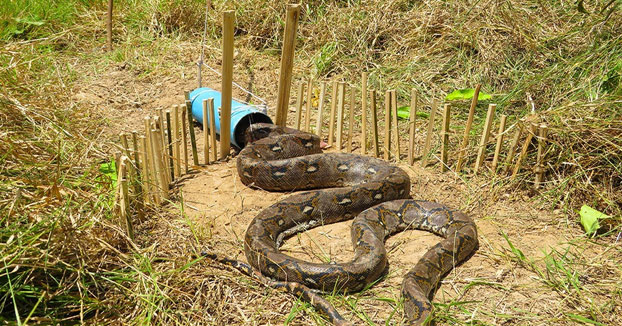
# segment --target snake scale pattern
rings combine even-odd
[[[239,176],[245,185],[271,191],[292,191],[304,190],[266,208],[257,215],[248,227],[245,237],[245,254],[250,265],[237,266],[253,270],[274,287],[281,287],[310,302],[318,309],[324,312],[334,325],[350,325],[319,293],[326,291],[350,292],[359,291],[382,276],[388,265],[384,241],[390,235],[408,229],[417,229],[429,231],[444,238],[441,242],[429,249],[416,265],[405,275],[402,286],[406,324],[423,325],[430,323],[433,306],[430,301],[443,276],[471,255],[479,247],[475,223],[465,214],[436,203],[410,199],[410,179],[404,171],[382,160],[348,153],[322,153],[318,136],[288,128],[283,128],[268,124],[254,124],[246,132],[248,145],[238,154],[237,165]],[[351,262],[322,264],[304,261],[279,252],[283,239],[310,228],[354,218],[351,233],[355,254]]]

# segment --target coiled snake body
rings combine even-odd
[[[420,229],[432,232],[446,238],[430,249],[404,278],[402,289],[406,317],[409,324],[428,324],[432,309],[430,300],[442,277],[477,249],[478,242],[475,224],[467,215],[436,203],[409,199],[410,179],[404,171],[378,159],[346,153],[321,153],[319,137],[311,134],[267,124],[254,124],[247,131],[247,145],[240,153],[236,163],[242,183],[249,186],[278,191],[310,190],[295,194],[261,211],[250,224],[245,235],[245,253],[249,263],[267,277],[275,279],[274,286],[281,286],[309,301],[326,314],[335,325],[348,324],[315,290],[344,292],[359,291],[382,275],[387,267],[387,253],[384,246],[385,237],[406,229]],[[354,218],[351,233],[355,252],[351,262],[323,264],[307,262],[281,253],[278,248],[284,238],[312,227]]]

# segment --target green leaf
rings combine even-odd
[[[104,176],[108,178],[111,182],[114,188],[116,186],[117,178],[116,168],[116,164],[114,160],[111,160],[111,162],[103,163],[99,166],[99,170],[102,174]]]
[[[445,100],[449,101],[458,100],[463,100],[470,99],[474,96],[475,90],[471,88],[466,89],[456,90],[447,95]],[[481,91],[480,91],[478,95],[478,100],[487,100],[492,98],[492,96]]]
[[[410,116],[410,107],[408,106],[403,106],[399,108],[398,109],[397,114],[399,119],[408,119]]]
[[[429,114],[425,112],[419,111],[420,112],[416,112],[416,116],[422,118],[426,119],[429,118]]]
[[[609,218],[609,216],[584,204],[581,208],[580,213],[581,219],[581,223],[584,228],[585,232],[589,235],[595,234],[595,233],[600,227],[599,219],[605,219]]]
[[[42,26],[44,23],[44,21],[36,20],[25,18],[15,18],[16,22],[21,23],[27,25]]]
[[[398,118],[403,119],[409,119],[410,115],[410,107],[408,106],[405,106],[398,108]],[[429,115],[428,113],[422,111],[418,111],[417,113],[416,111],[416,117],[418,117],[426,119],[430,116]]]
[[[603,326],[605,325],[601,323],[585,317],[579,315],[568,313],[566,315],[575,320],[583,323],[595,325],[603,325]]]

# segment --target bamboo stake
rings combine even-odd
[[[367,152],[367,94],[367,88],[368,76],[367,72],[362,72],[361,91],[361,107],[362,111],[361,118],[362,123],[361,124],[361,154],[366,156]]]
[[[497,136],[497,139],[495,151],[491,168],[493,172],[496,172],[501,149],[503,144],[504,134],[506,125],[507,115],[501,115],[499,128]]]
[[[307,82],[307,94],[306,103],[305,124],[305,132],[310,132],[310,123],[312,104],[312,80],[309,78]]]
[[[167,143],[168,160],[167,164],[168,168],[168,174],[170,178],[171,182],[175,180],[175,176],[174,169],[175,165],[174,163],[173,142],[171,124],[171,114],[170,110],[165,110],[166,120],[167,138],[166,145]]]
[[[515,154],[516,150],[522,131],[522,125],[518,124],[517,125],[517,129],[512,140],[510,144],[509,151],[507,155],[505,163],[505,167],[503,171],[503,173],[507,174],[509,172],[511,165],[512,160]]]
[[[158,108],[157,111],[159,119],[158,122],[160,125],[160,131],[162,142],[163,144],[167,144],[166,138],[167,138],[166,134],[164,129],[165,129],[164,123],[165,123],[164,117],[162,109]],[[170,172],[171,174],[170,168],[168,164],[163,165],[168,184],[172,182],[172,178],[170,176]],[[163,153],[163,162],[167,162],[167,155],[168,157],[166,150],[164,150]]]
[[[450,112],[451,108],[450,104],[445,104],[444,107],[443,118],[442,131],[441,138],[442,136],[441,149],[441,172],[444,172],[448,170],[448,153],[449,139],[450,117]]]
[[[161,121],[159,116],[154,116],[153,119],[153,125],[154,127],[158,132],[157,138],[158,137],[161,142],[162,140],[163,135],[162,128],[163,124],[161,124]],[[166,164],[162,164],[162,172],[165,178],[167,185],[172,180],[169,180],[169,173]],[[162,157],[158,158],[163,162],[167,161],[166,160],[166,155],[165,151],[162,151]]]
[[[373,143],[374,157],[378,158],[379,156],[378,132],[377,116],[376,99],[376,92],[377,91],[373,90],[370,92],[371,106],[371,113],[372,133]]]
[[[138,137],[138,132],[134,130],[133,132],[132,130],[133,152],[134,164],[136,168],[136,172],[135,193],[138,195],[142,194],[141,183],[142,183],[141,176],[141,170],[142,168],[140,164],[139,150]]]
[[[156,176],[155,167],[153,159],[151,130],[150,117],[144,117],[145,133],[145,155],[146,165],[148,173],[148,178],[146,178],[146,183],[148,190],[149,197],[149,201],[155,204],[159,204],[158,198],[155,185]]]
[[[212,160],[215,161],[218,159],[218,150],[216,136],[215,117],[216,113],[214,109],[214,99],[209,97],[208,102],[208,111],[209,125],[211,145]]]
[[[179,110],[178,105],[173,105],[173,110],[172,114],[173,114],[172,120],[173,124],[173,148],[174,172],[175,178],[179,178],[181,175],[181,151],[180,147],[179,122]]]
[[[222,105],[220,113],[220,158],[225,159],[229,154],[231,147],[231,102],[233,98],[232,90],[233,84],[233,26],[235,15],[232,10],[228,10],[222,13],[223,25],[222,50]]]
[[[113,9],[113,0],[108,0],[107,21],[107,49],[108,51],[112,51],[112,29]]]
[[[352,151],[352,140],[354,125],[354,119],[355,97],[355,89],[353,85],[351,88],[350,97],[349,118],[347,146],[347,151],[351,153]]]
[[[324,102],[326,87],[326,81],[322,81],[321,85],[319,101],[318,105],[318,109],[316,125],[316,133],[319,138],[322,139],[322,119],[324,106]]]
[[[116,172],[118,176],[118,174],[120,170],[120,159],[122,155],[120,152],[115,152],[114,155],[115,168],[115,172]],[[117,183],[117,189],[118,187],[119,183],[118,185]]]
[[[384,154],[384,160],[390,160],[391,138],[390,130],[391,128],[391,95],[390,91],[385,91],[385,116],[384,123],[385,121]]]
[[[546,124],[541,124],[538,130],[538,142],[537,161],[537,165],[535,169],[536,174],[535,181],[535,187],[538,188],[541,186],[543,180],[544,174],[544,166],[543,162],[544,156],[544,145],[547,140],[547,136],[548,128]]]
[[[474,93],[471,103],[469,114],[466,126],[461,145],[458,152],[458,162],[456,166],[456,171],[461,171],[464,161],[465,154],[468,143],[470,132],[472,125],[474,117],[475,109],[477,105],[479,93],[480,92],[481,84],[477,84]]]
[[[129,158],[133,156],[131,155],[130,150],[129,143],[128,141],[127,134],[123,133],[121,134],[120,135],[120,140],[123,148],[124,154],[125,156]],[[133,175],[131,172],[133,171],[130,168],[129,173],[129,179],[132,179]]]
[[[120,159],[120,164],[118,176],[117,178],[120,184],[121,191],[120,192],[120,212],[121,218],[125,225],[127,234],[130,239],[134,241],[134,235],[132,223],[130,213],[130,203],[128,187],[128,173],[127,162],[130,158],[124,155]]]
[[[150,171],[148,157],[149,157],[148,152],[149,147],[147,141],[147,137],[141,135],[141,144],[142,154],[141,152],[142,164],[143,170],[142,171],[143,179],[142,177],[143,183],[143,200],[146,202],[151,202],[151,193],[149,181],[151,177],[151,173]]]
[[[485,158],[486,146],[488,142],[490,134],[490,131],[492,127],[492,123],[494,119],[494,113],[496,108],[496,104],[490,104],[488,110],[486,118],[485,124],[480,143],[477,157],[476,162],[474,168],[474,173],[477,174]]]
[[[200,165],[199,164],[198,153],[197,149],[196,138],[194,127],[194,123],[192,111],[192,105],[191,101],[187,99],[186,102],[186,107],[187,113],[186,115],[188,119],[188,125],[192,152],[193,160],[193,164],[196,166]]]
[[[401,158],[399,131],[398,117],[397,112],[398,108],[396,92],[397,91],[393,90],[391,92],[391,97],[392,117],[394,128],[394,133],[393,137],[395,141],[395,145],[396,161],[399,161]]]
[[[336,138],[337,144],[337,150],[342,150],[343,123],[343,117],[345,98],[345,82],[339,82],[339,99],[338,103],[337,122],[337,134]]]
[[[160,176],[161,170],[157,169],[157,163],[158,161],[154,150],[156,141],[153,134],[152,129],[149,129],[148,136],[150,149],[149,147],[149,159],[151,171],[150,178],[151,176],[150,182],[152,201],[154,204],[159,205],[162,203],[162,199],[160,189],[161,185],[160,180]]]
[[[183,161],[185,170],[185,174],[189,172],[189,162],[188,164],[189,159],[187,143],[187,128],[186,124],[187,120],[187,115],[184,106],[180,105],[181,109],[181,121],[182,125],[181,129],[182,141],[182,151],[184,159]]]
[[[416,89],[415,91],[414,87],[411,91],[411,97],[409,121],[409,144],[408,161],[410,165],[414,164],[414,156],[415,158],[414,149],[415,133],[416,127],[415,123],[417,102],[418,101]]]
[[[210,163],[209,152],[209,144],[208,111],[208,101],[209,100],[205,99],[202,102],[202,114],[203,122],[202,120],[203,130],[203,136],[204,142],[203,146],[204,154],[204,161],[206,165]]]
[[[156,129],[151,129],[152,141],[152,148],[154,161],[155,165],[156,177],[160,177],[155,181],[159,181],[158,188],[160,201],[165,200],[169,198],[168,193],[168,185],[166,181],[166,176],[164,172],[162,159],[162,145],[161,140],[158,136],[159,131]]]
[[[434,130],[435,116],[438,109],[439,104],[437,99],[433,100],[433,101],[429,117],[426,139],[425,139],[421,163],[422,167],[426,167],[428,159],[430,148],[432,135]]]
[[[143,193],[142,186],[142,175],[140,161],[139,152],[138,135],[137,131],[132,131],[133,149],[133,154],[135,167],[135,172],[136,180],[133,182],[134,186],[134,194],[136,199],[135,201],[137,209],[137,215],[140,220],[144,217],[144,203],[142,200]]]
[[[298,89],[297,96],[298,94],[296,105],[295,127],[295,129],[300,130],[301,126],[302,110],[303,103],[304,89],[304,83],[300,82]]]
[[[277,125],[285,127],[287,120],[287,113],[288,109],[291,83],[291,76],[292,72],[298,20],[300,12],[300,4],[289,4],[287,7],[287,11],[286,20],[282,50],[279,81],[278,88],[278,95],[275,121]]]
[[[333,82],[332,88],[331,101],[331,107],[329,119],[329,129],[328,142],[329,146],[333,146],[334,142],[334,130],[335,116],[338,99],[338,83],[335,79]]]
[[[231,128],[231,116],[233,69],[234,39],[234,22],[235,16],[233,11],[225,11],[223,14],[223,41],[222,64],[222,85],[221,89],[222,93],[221,98],[222,98],[220,116],[220,158],[224,159],[230,154]]]
[[[119,136],[123,151],[124,155],[128,157],[131,157],[129,149],[129,146],[127,136],[125,133],[121,133]]]
[[[535,134],[537,128],[535,124],[531,123],[530,122],[530,127],[521,151],[519,155],[512,174],[511,177],[512,180],[516,178],[517,175],[521,165],[522,161],[526,155],[529,146]]]

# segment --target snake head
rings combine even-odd
[[[247,129],[245,135],[246,143],[251,143],[269,136],[275,129],[275,125],[267,123],[258,123],[250,125]]]

